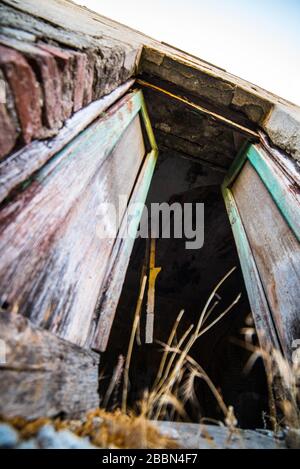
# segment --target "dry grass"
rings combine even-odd
[[[233,268],[223,277],[213,290],[200,314],[195,328],[192,324],[176,344],[175,339],[175,334],[183,314],[182,310],[176,320],[168,340],[167,344],[163,344],[163,353],[157,376],[154,384],[149,394],[144,397],[144,404],[148,418],[156,420],[164,417],[166,412],[171,406],[177,415],[186,418],[185,411],[185,405],[187,401],[193,402],[196,398],[194,390],[194,383],[197,378],[204,380],[209,387],[220,407],[224,415],[225,423],[232,428],[236,426],[237,422],[234,413],[233,408],[228,409],[221,395],[216,388],[203,368],[190,356],[189,352],[197,340],[209,330],[227,314],[231,311],[234,306],[238,302],[241,295],[239,294],[225,310],[215,319],[209,322],[211,314],[219,302],[219,300],[214,300],[220,287],[233,272],[236,268]]]
[[[150,449],[177,448],[178,446],[175,441],[162,435],[149,421],[143,413],[136,415],[132,413],[124,414],[120,409],[113,412],[107,412],[101,409],[98,409],[89,413],[86,420],[75,432],[79,436],[88,436],[93,444],[99,447],[106,448],[143,448]]]
[[[42,418],[29,422],[21,418],[10,419],[9,422],[19,431],[22,438],[27,439],[35,436],[41,427],[46,424],[52,424],[57,430],[68,429],[82,437],[89,437],[94,445],[103,448],[152,448],[159,449],[179,447],[176,442],[162,434],[151,422],[168,416],[168,420],[188,420],[185,409],[187,402],[194,404],[197,400],[195,389],[195,382],[198,378],[206,383],[223,413],[223,422],[212,422],[227,426],[230,435],[237,430],[238,423],[232,406],[228,406],[206,372],[197,361],[191,357],[190,352],[195,343],[209,330],[231,311],[238,302],[240,293],[215,319],[211,320],[212,314],[219,302],[218,290],[235,269],[234,267],[223,277],[213,290],[200,314],[196,325],[192,325],[177,339],[178,326],[184,314],[182,309],[176,319],[166,344],[162,344],[162,355],[156,378],[151,389],[145,393],[142,400],[137,405],[138,411],[134,413],[126,408],[129,382],[129,371],[134,341],[137,335],[146,282],[146,276],[142,275],[139,293],[126,360],[121,355],[102,403],[104,410],[100,408],[89,412],[83,420],[67,420]],[[283,427],[300,428],[299,392],[300,376],[300,360],[290,363],[275,349],[263,350],[253,344],[254,328],[246,326],[243,330],[245,341],[239,344],[252,352],[249,360],[245,367],[245,373],[250,371],[259,356],[264,360],[269,393],[270,413],[269,419],[275,431]],[[113,394],[123,381],[122,408],[110,413],[105,409]],[[282,417],[278,417],[277,409],[279,404]]]
[[[220,280],[211,293],[199,317],[196,327],[190,325],[177,342],[177,329],[185,311],[180,311],[169,336],[167,343],[163,345],[162,356],[157,375],[151,390],[145,393],[142,400],[138,405],[144,418],[151,420],[157,420],[165,417],[168,411],[168,420],[175,420],[179,418],[189,420],[185,410],[185,405],[188,401],[195,402],[194,382],[197,378],[205,381],[219,405],[224,415],[225,424],[232,429],[236,427],[237,423],[232,406],[228,409],[222,397],[205,371],[189,354],[196,341],[208,331],[226,315],[230,312],[239,300],[241,295],[239,294],[223,312],[209,322],[212,313],[220,300],[218,293],[219,289],[236,268],[234,267]],[[129,381],[129,372],[134,340],[137,335],[141,309],[145,289],[146,275],[142,276],[141,283],[126,360],[123,381],[122,406],[122,414],[127,415],[127,400]],[[103,403],[108,403],[115,386],[114,375]]]
[[[149,420],[163,418],[168,410],[169,419],[188,418],[185,411],[185,404],[196,400],[194,385],[195,379],[200,379],[206,382],[224,414],[224,422],[230,431],[234,431],[237,423],[232,407],[227,407],[218,391],[203,368],[188,354],[196,341],[226,315],[230,312],[239,299],[239,294],[231,303],[217,318],[209,322],[210,316],[219,301],[214,299],[218,297],[217,291],[236,268],[229,271],[216,286],[209,297],[204,308],[201,312],[195,328],[193,324],[186,330],[177,342],[176,335],[178,327],[184,312],[180,312],[172,329],[167,343],[163,344],[162,357],[156,378],[151,390],[145,393],[141,402],[137,404],[138,412],[134,413],[127,410],[127,400],[129,377],[129,370],[133,347],[133,343],[137,333],[146,280],[145,275],[141,280],[140,290],[126,359],[124,367],[124,358],[120,359],[114,371],[110,385],[102,403],[103,406],[108,404],[115,389],[120,385],[122,374],[123,380],[122,409],[111,412],[99,408],[88,413],[84,420],[67,420],[42,418],[31,422],[21,419],[13,419],[9,422],[18,429],[22,437],[26,439],[36,435],[41,426],[51,422],[57,430],[66,428],[83,437],[88,436],[93,444],[102,448],[174,448],[178,446],[176,442],[160,433]]]
[[[127,407],[127,400],[129,381],[129,370],[131,359],[134,341],[136,334],[138,330],[138,326],[140,322],[140,316],[145,290],[147,280],[147,276],[144,274],[141,284],[137,303],[135,313],[133,325],[128,347],[128,349],[125,363],[124,376],[124,381],[122,397],[122,412],[126,415]]]
[[[125,414],[120,410],[113,412],[107,412],[102,409],[96,409],[89,412],[83,420],[64,420],[58,419],[42,418],[29,422],[22,418],[14,418],[5,421],[14,426],[19,431],[21,438],[26,440],[37,435],[40,428],[47,424],[52,424],[57,431],[67,429],[71,431],[80,437],[89,437],[91,443],[100,448],[135,449],[173,449],[178,448],[178,444],[172,439],[162,435],[154,425],[147,419],[143,413],[136,415],[132,413]]]
[[[269,419],[275,432],[279,431],[283,427],[300,429],[300,358],[299,354],[291,361],[284,357],[282,353],[271,346],[265,350],[252,344],[253,328],[245,328],[244,333],[247,340],[242,345],[252,352],[248,362],[245,367],[245,373],[249,372],[258,358],[262,358],[265,366],[267,382],[268,384],[270,415]]]

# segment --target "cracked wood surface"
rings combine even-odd
[[[40,417],[53,416],[63,414],[70,417],[79,417],[92,408],[99,407],[99,397],[97,392],[98,380],[99,355],[93,352],[89,352],[58,338],[54,335],[35,326],[27,319],[19,315],[1,311],[0,318],[0,339],[5,341],[6,357],[6,363],[0,365],[1,378],[0,383],[0,415],[7,417],[23,416],[32,419]]]
[[[268,191],[249,161],[247,161],[232,187],[232,192],[238,208],[260,276],[264,290],[281,344],[286,356],[291,359],[293,341],[299,337],[300,283],[300,247],[296,237],[286,222]],[[296,209],[299,211],[299,204]]]
[[[117,229],[126,209],[126,205],[119,206],[119,196],[130,196],[137,175],[145,155],[140,119],[138,115],[140,108],[140,92],[134,92],[126,96],[109,111],[81,133],[36,174],[27,187],[10,200],[0,212],[0,275],[2,303],[7,304],[10,311],[16,311],[29,318],[36,324],[74,343],[84,346],[87,341],[91,322],[108,261],[113,247]],[[107,204],[120,208],[117,221]]]

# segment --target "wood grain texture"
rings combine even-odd
[[[88,106],[74,114],[65,124],[57,136],[43,141],[35,141],[31,143],[24,148],[14,153],[4,160],[0,162],[0,179],[1,183],[0,190],[0,203],[9,195],[9,193],[19,185],[24,182],[38,170],[53,156],[58,152],[105,111],[128,91],[134,82],[133,80],[129,80],[108,95],[88,105]]]
[[[264,350],[275,348],[281,350],[272,316],[265,294],[258,270],[254,259],[252,250],[250,245],[234,198],[230,190],[225,186],[223,186],[223,195],[227,210],[233,233],[238,253],[243,274],[254,321],[260,344]]]
[[[272,160],[261,146],[257,145],[251,145],[248,150],[247,156],[252,165],[256,170],[271,195],[282,215],[299,241],[300,241],[300,219],[299,215],[300,209],[299,172],[292,175],[288,167],[286,171]]]
[[[129,196],[131,192],[145,153],[138,111],[140,107],[140,91],[127,96],[105,115],[78,136],[35,175],[29,186],[4,207],[0,214],[0,274],[1,296],[8,309],[29,317],[33,322],[78,345],[86,344],[94,310],[114,241],[115,234],[109,237],[105,234],[112,222],[111,215],[102,204],[112,203],[117,208],[119,195]]]
[[[130,200],[130,204],[134,207],[130,224],[130,230],[131,236],[128,235],[128,225],[126,217],[122,222],[118,236],[115,243],[111,254],[110,261],[107,267],[102,289],[99,296],[99,302],[97,308],[97,314],[89,337],[93,337],[92,348],[98,351],[105,351],[107,347],[108,341],[116,310],[121,293],[126,273],[135,239],[135,237],[143,210],[143,205],[146,199],[157,160],[157,150],[153,149],[147,156],[139,175]]]
[[[25,317],[1,311],[0,320],[0,339],[5,341],[6,347],[6,363],[0,365],[0,415],[6,417],[23,416],[31,419],[48,416],[54,416],[62,413],[70,417],[78,417],[90,409],[98,407],[99,403],[98,388],[98,377],[99,355],[95,353],[86,351],[34,326]]]
[[[246,162],[239,176],[233,185],[232,190],[253,254],[263,286],[273,317],[282,347],[289,358],[291,354],[292,341],[300,337],[300,245],[257,173],[250,163]]]

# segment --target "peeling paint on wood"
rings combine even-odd
[[[134,82],[130,80],[119,87],[108,95],[92,103],[68,119],[58,135],[50,139],[43,141],[35,141],[0,162],[0,177],[1,181],[0,194],[0,203],[19,185],[24,182],[33,174],[38,170],[53,156],[57,153],[105,111],[128,91]]]
[[[120,228],[120,232],[115,244],[105,278],[104,287],[99,297],[98,314],[94,335],[93,348],[100,351],[105,351],[106,349],[115,313],[118,303],[135,239],[135,234],[137,230],[142,213],[144,203],[146,199],[152,178],[157,159],[157,151],[154,149],[148,154],[135,186],[130,202],[132,204],[136,204],[134,216],[132,219],[130,229],[132,236],[126,236],[127,224],[125,219]]]
[[[291,358],[292,342],[299,336],[300,286],[300,258],[299,233],[299,193],[295,169],[280,155],[272,155],[272,148],[268,153],[259,145],[248,145],[237,157],[223,183],[223,193],[236,242],[247,289],[261,344],[265,346],[270,345],[283,350],[287,358]]]
[[[102,203],[112,203],[118,208],[118,195],[130,195],[145,153],[138,113],[141,106],[141,92],[135,92],[128,95],[72,141],[35,175],[28,187],[5,205],[0,214],[0,271],[1,297],[10,310],[16,311],[28,317],[35,323],[79,345],[84,345],[87,340],[94,309],[114,241],[112,236],[102,239],[98,231],[104,232],[111,224],[110,213],[101,213]]]
[[[223,194],[237,249],[248,295],[257,332],[261,346],[267,350],[271,347],[280,349],[276,331],[268,304],[266,300],[265,295],[258,270],[254,260],[252,251],[234,199],[230,190],[223,186]]]
[[[299,241],[300,243],[300,219],[299,215],[300,211],[300,189],[295,180],[294,180],[282,171],[268,156],[260,146],[254,145],[256,146],[250,146],[248,151],[247,156],[253,167],[254,167],[270,193],[281,213]]]
[[[270,306],[271,312],[282,347],[286,355],[291,358],[293,340],[298,339],[300,332],[299,314],[300,310],[300,245],[279,211],[267,189],[250,163],[246,162],[239,176],[232,186],[232,192],[244,226],[260,276],[266,297]]]

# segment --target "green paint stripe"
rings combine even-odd
[[[151,123],[142,91],[140,89],[139,94],[141,115],[152,150],[147,155],[142,170],[142,175],[138,177],[136,193],[132,196],[135,204],[143,204],[145,203],[152,179],[158,156],[158,149]],[[131,223],[131,233],[136,235],[142,214],[143,208],[137,206],[137,210]],[[135,239],[131,236],[126,239],[125,250],[131,253]]]
[[[251,145],[248,149],[247,156],[251,164],[258,174],[271,195],[278,208],[286,221],[298,240],[300,242],[300,227],[299,204],[294,198],[286,185],[272,170],[272,166],[268,164],[264,158],[259,152],[255,146]]]
[[[279,343],[272,319],[272,317],[261,281],[255,260],[237,207],[233,195],[229,189],[224,187],[222,191],[225,203],[232,229],[239,257],[245,284],[259,337],[262,346],[267,347],[267,345],[280,349]],[[269,336],[269,339],[265,336],[266,330]],[[271,344],[267,342],[271,340]]]
[[[130,203],[137,204],[144,204],[146,200],[149,189],[152,179],[155,167],[157,161],[158,153],[156,149],[152,149],[150,153],[146,157],[142,171],[143,174],[139,177],[137,184],[136,193],[132,197]],[[136,205],[136,211],[130,221],[130,228],[131,236],[126,237],[125,242],[124,249],[129,253],[131,253],[135,240],[136,235],[142,214],[143,208],[144,207]]]
[[[238,175],[242,168],[247,158],[247,150],[249,146],[249,142],[246,142],[242,147],[233,162],[229,170],[224,179],[223,183],[223,187],[228,187],[235,179]]]
[[[80,133],[67,145],[53,157],[49,161],[35,176],[35,180],[41,182],[47,177],[55,172],[59,171],[60,167],[70,158],[76,157],[78,155],[87,154],[91,148],[100,147],[106,149],[103,158],[110,153],[121,137],[129,125],[141,109],[142,103],[142,91],[135,91],[129,100],[125,102],[121,107],[114,112],[108,111],[100,118]]]

